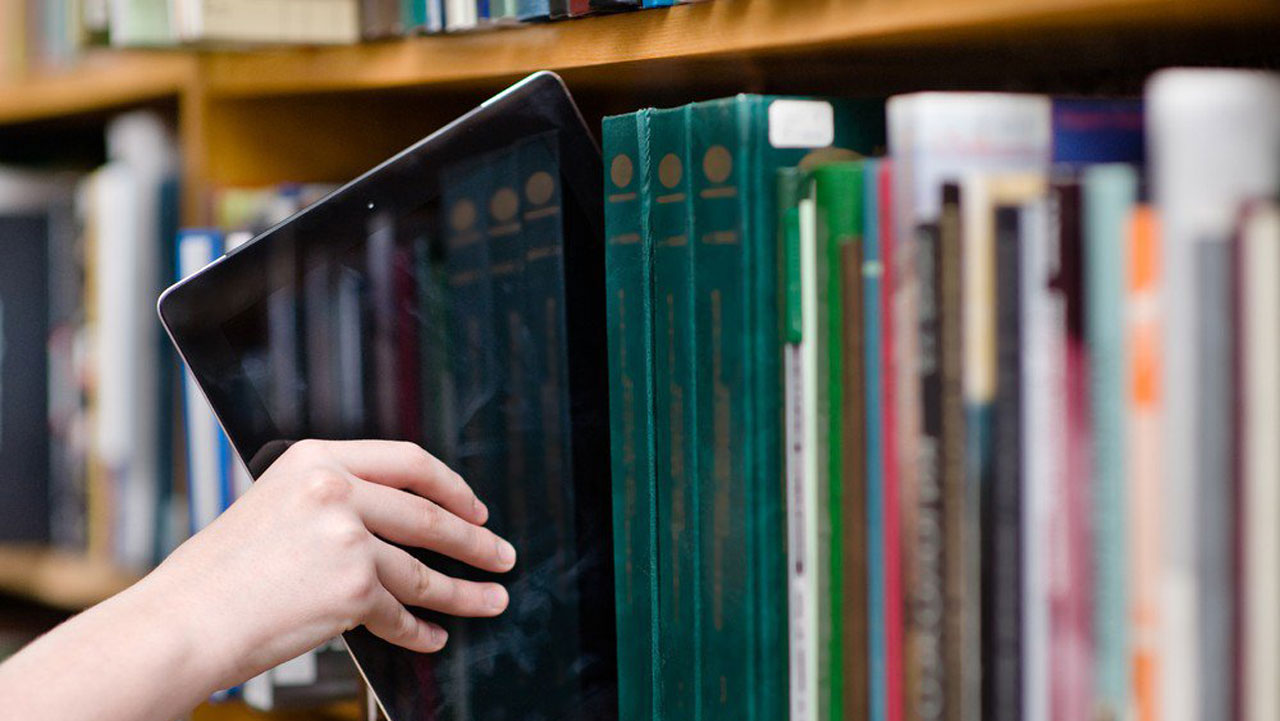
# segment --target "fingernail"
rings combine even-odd
[[[479,519],[479,523],[482,524],[486,522],[488,518],[488,510],[484,503],[477,498],[473,498],[472,508],[473,516]]]
[[[431,632],[431,638],[432,642],[437,648],[441,648],[446,644],[448,637],[448,633],[442,628],[438,626],[433,626]]]
[[[497,553],[499,561],[505,565],[514,565],[516,557],[516,553],[514,547],[508,542],[502,539],[497,539]]]
[[[501,610],[505,608],[508,600],[506,590],[500,587],[495,586],[488,589],[485,593],[485,600],[489,607],[496,610]]]

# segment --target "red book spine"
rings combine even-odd
[[[883,512],[885,595],[885,657],[887,686],[886,703],[886,721],[904,721],[903,603],[901,569],[900,519],[901,507],[899,488],[895,395],[896,371],[894,363],[894,289],[895,235],[891,161],[882,161],[876,179],[882,274],[881,278],[882,386],[884,396],[882,405],[884,454],[883,459]]]

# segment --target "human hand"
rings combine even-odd
[[[185,543],[143,582],[184,606],[196,647],[223,656],[221,686],[234,685],[360,624],[390,642],[420,652],[439,651],[448,639],[444,630],[411,614],[405,606],[416,606],[458,616],[495,616],[507,608],[508,596],[502,585],[454,579],[432,570],[390,542],[432,550],[488,571],[506,572],[515,565],[515,548],[483,527],[489,511],[458,474],[414,444],[388,441],[306,441],[294,444],[262,476],[251,489],[212,524]]]

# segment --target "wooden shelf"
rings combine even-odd
[[[334,47],[201,51],[185,50],[119,51],[104,49],[88,53],[71,69],[0,84],[0,126],[108,110],[195,91],[202,98],[244,98],[387,89],[496,86],[542,68],[566,72],[576,84],[609,88],[641,78],[660,85],[673,68],[686,78],[705,61],[716,61],[720,69],[757,58],[786,58],[834,50],[859,51],[880,48],[938,48],[977,38],[1026,38],[1100,28],[1137,30],[1220,28],[1265,28],[1280,31],[1280,4],[1266,0],[717,0],[707,3],[458,35],[426,37]]]
[[[231,702],[219,704],[203,704],[192,713],[190,721],[359,721],[363,718],[362,709],[358,701],[352,701],[333,704],[316,709],[276,711],[266,712],[257,711],[240,702]]]
[[[73,611],[89,607],[123,590],[137,580],[137,576],[120,570],[109,563],[70,553],[42,547],[17,545],[7,546],[0,545],[0,594],[22,597],[55,608]]]
[[[617,67],[644,62],[660,76],[661,61],[738,60],[767,55],[792,55],[841,48],[927,45],[942,46],[951,41],[1028,32],[1056,32],[1099,28],[1195,28],[1203,26],[1243,26],[1261,22],[1280,27],[1280,4],[1259,0],[718,0],[709,3],[462,35],[324,48],[266,50],[253,53],[213,53],[206,58],[206,81],[212,96],[253,96],[402,88],[509,80],[542,68],[571,72],[576,83],[618,84]]]

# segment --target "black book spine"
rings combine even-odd
[[[982,718],[992,721],[1019,721],[1022,706],[1021,597],[1022,477],[1020,315],[1020,210],[1016,207],[1000,207],[995,211],[997,387],[994,408],[994,481],[984,489],[983,508],[982,586],[983,590],[982,621]]]
[[[918,447],[915,556],[910,561],[914,566],[915,584],[911,591],[909,623],[916,667],[915,705],[918,721],[939,721],[945,718],[947,703],[944,635],[946,547],[944,532],[944,498],[942,462],[942,393],[943,373],[940,350],[939,294],[941,290],[941,271],[938,224],[919,225],[916,232],[916,260],[919,283],[918,304],[918,346],[917,371],[920,384],[921,423]]]
[[[948,673],[946,679],[946,717],[950,721],[964,721],[969,698],[976,701],[977,689],[968,687],[968,679],[977,680],[976,670],[966,658],[967,648],[975,642],[977,618],[970,619],[976,594],[969,576],[970,563],[977,563],[976,554],[968,553],[969,535],[976,532],[976,518],[971,519],[968,510],[966,474],[966,428],[963,398],[962,281],[962,256],[963,244],[959,186],[950,183],[943,186],[938,242],[938,292],[935,299],[938,304],[939,336],[941,432],[940,440],[944,543],[951,553],[945,564],[945,599],[944,659]]]

